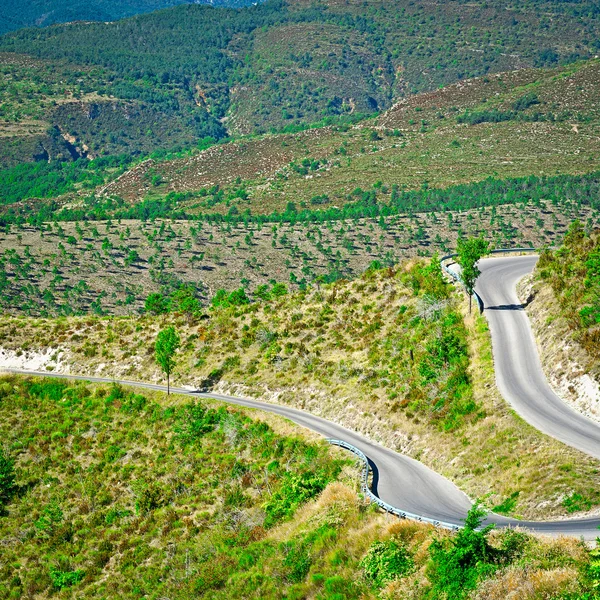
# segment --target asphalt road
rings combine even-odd
[[[516,257],[488,258],[480,261],[479,266],[482,273],[477,283],[476,290],[484,302],[484,313],[489,323],[492,337],[494,362],[497,384],[503,396],[526,421],[541,431],[596,458],[600,458],[600,424],[584,416],[568,405],[552,391],[543,372],[529,320],[517,296],[515,287],[518,280],[532,271],[538,256],[520,256]]]
[[[191,391],[186,389],[172,388],[173,392],[199,397],[209,398],[277,414],[327,437],[343,440],[357,447],[368,457],[374,472],[374,492],[384,501],[405,511],[452,524],[461,525],[471,505],[469,498],[448,480],[419,462],[370,441],[356,433],[324,419],[293,408],[236,397]],[[498,308],[501,304],[517,304],[510,287],[522,275],[533,267],[535,260],[528,259],[490,259],[498,262],[498,267],[487,260],[483,264],[480,290],[487,299],[491,301],[488,315],[505,314],[525,318],[517,322],[516,329],[525,328],[525,344],[530,331],[528,322],[523,311],[505,311]],[[502,526],[519,526],[550,535],[572,535],[592,540],[599,536],[600,518],[539,522],[513,520],[492,513],[487,521]],[[512,336],[505,340],[506,333],[494,323],[492,330],[495,345],[500,353],[506,347],[515,350]],[[53,373],[10,370],[16,373],[101,382],[113,382],[111,378],[60,375]],[[523,383],[526,391],[537,397],[536,384],[530,382],[531,378],[527,370],[514,371],[516,377],[526,376]],[[118,383],[166,392],[166,386],[122,380]],[[532,373],[543,386],[547,386],[538,360],[532,367]],[[567,410],[566,415],[570,415],[560,428],[560,432],[568,434],[568,419],[573,417],[573,411]],[[522,351],[525,355],[528,349],[538,357],[532,337]],[[511,371],[503,371],[499,379],[513,376]],[[520,390],[507,386],[517,396]],[[598,444],[592,455],[598,456]],[[529,400],[525,399],[522,403],[527,407]],[[489,294],[485,285],[490,285]],[[511,335],[517,334],[510,328]]]

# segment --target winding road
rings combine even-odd
[[[478,289],[486,305],[492,333],[498,384],[505,397],[524,418],[543,431],[595,457],[600,457],[600,426],[570,409],[552,393],[543,374],[528,320],[517,299],[514,287],[517,280],[533,268],[536,257],[486,259],[479,264],[482,271]],[[174,392],[213,399],[277,414],[327,437],[343,440],[361,450],[368,458],[374,473],[373,492],[386,502],[408,512],[460,526],[472,504],[469,498],[452,483],[419,462],[370,441],[358,434],[329,421],[297,409],[237,397],[172,388]],[[554,535],[572,535],[593,541],[599,534],[600,517],[546,522],[519,521],[491,513],[487,521],[502,526],[521,526],[539,533]],[[110,378],[62,375],[55,373],[9,370],[16,373],[100,382],[113,382]],[[166,386],[122,380],[118,383],[156,390],[166,391]]]
[[[482,273],[477,283],[476,291],[484,302],[484,312],[490,325],[497,384],[503,396],[526,421],[541,431],[595,458],[600,458],[600,425],[569,406],[555,394],[549,385],[543,371],[529,320],[516,292],[516,284],[525,275],[533,271],[538,256],[519,256],[517,257],[487,258],[480,261],[479,266]]]

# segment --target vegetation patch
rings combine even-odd
[[[597,552],[572,539],[544,540],[513,530],[497,532],[479,528],[484,511],[474,508],[460,533],[452,534],[427,525],[399,520],[367,507],[352,488],[357,485],[359,471],[343,452],[299,437],[297,428],[271,416],[273,427],[239,409],[218,404],[206,404],[163,394],[142,394],[121,387],[5,376],[0,383],[0,428],[10,460],[14,462],[15,487],[0,517],[3,557],[0,567],[0,591],[6,598],[63,597],[74,598],[137,597],[147,593],[173,598],[282,598],[315,596],[325,599],[440,598],[452,591],[453,597],[484,597],[515,579],[535,597],[548,591],[564,597],[591,598],[598,583]],[[119,447],[125,454],[107,456],[107,448]]]

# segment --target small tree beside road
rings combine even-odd
[[[160,331],[157,337],[155,345],[155,355],[156,361],[167,378],[167,386],[168,394],[170,394],[170,377],[176,365],[175,354],[180,345],[180,339],[174,327],[170,326]]]
[[[458,261],[461,267],[461,278],[466,291],[469,297],[469,314],[471,314],[472,308],[472,298],[477,279],[481,273],[477,266],[479,260],[490,253],[489,242],[481,237],[475,238],[459,238],[457,247]]]

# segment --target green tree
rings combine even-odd
[[[472,296],[474,292],[476,281],[481,273],[477,266],[479,260],[490,253],[489,242],[481,237],[476,238],[459,238],[457,247],[458,261],[462,271],[461,275],[462,281],[466,291],[469,296],[469,314],[471,313],[472,307]]]
[[[170,394],[170,376],[176,365],[175,354],[180,345],[180,338],[172,325],[159,332],[155,345],[155,355],[156,361],[166,376],[167,382],[168,394]]]
[[[0,512],[3,506],[9,502],[16,489],[16,479],[14,467],[14,460],[2,449],[0,449]]]
[[[169,306],[168,299],[159,293],[152,293],[146,298],[145,305],[145,311],[156,315],[163,314],[168,312]]]
[[[480,527],[487,513],[476,503],[470,510],[466,519],[464,528],[448,541],[440,540],[434,541],[431,546],[431,562],[428,568],[428,576],[433,585],[431,598],[451,598],[455,600],[460,600],[466,597],[470,590],[475,588],[479,580],[489,576],[496,570],[502,557],[502,551],[491,546],[487,538],[489,532],[494,526]]]
[[[199,301],[196,297],[194,288],[190,286],[182,286],[172,294],[170,300],[170,310],[174,312],[184,313],[191,319],[197,316],[201,313],[201,305]]]

